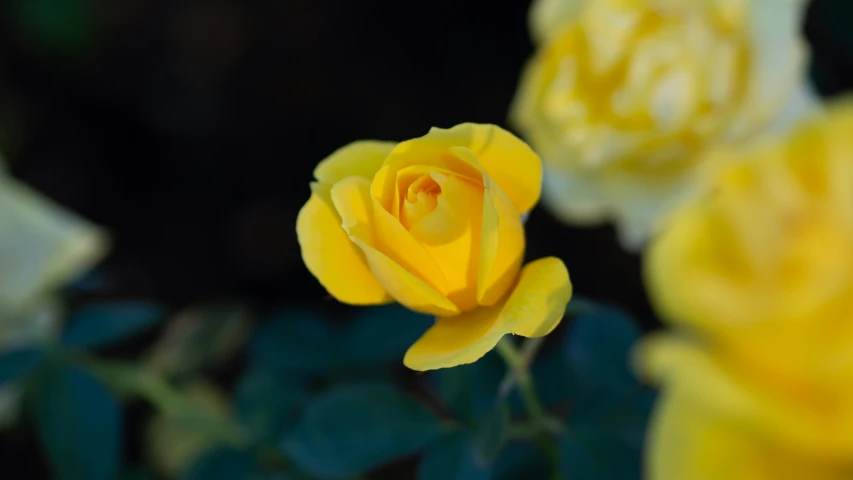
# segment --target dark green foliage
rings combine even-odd
[[[60,366],[51,370],[39,380],[32,393],[33,406],[38,437],[57,478],[61,480],[113,480],[118,474],[122,451],[122,421],[120,408],[113,394],[97,379],[85,371],[69,366]]]
[[[165,320],[165,310],[159,305],[143,302],[128,301],[91,304],[76,310],[71,316],[63,336],[63,345],[69,348],[99,348],[121,341],[146,330]]]
[[[30,347],[24,347],[1,353],[0,354],[0,386],[7,383],[24,378],[35,370],[45,359],[45,353],[40,348]]]
[[[467,432],[457,432],[441,438],[428,447],[424,453],[419,464],[417,476],[418,480],[491,480],[493,476],[491,467],[485,464],[478,458],[476,442]]]
[[[373,385],[347,385],[334,388],[311,402],[306,409],[300,421],[282,443],[283,452],[307,472],[323,479],[342,478],[359,474],[395,459],[418,452],[448,429],[437,417],[419,402],[388,385],[377,384]]]

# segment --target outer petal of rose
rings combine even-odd
[[[688,396],[673,392],[665,394],[656,406],[656,411],[651,422],[645,477],[651,480],[691,479],[724,480],[743,478],[790,480],[810,478],[825,480],[841,480],[849,477],[849,469],[832,462],[823,462],[805,455],[798,455],[796,449],[783,449],[774,439],[750,430],[741,423],[717,412],[705,409]]]
[[[377,249],[373,226],[374,215],[373,200],[370,195],[370,181],[360,177],[350,177],[335,184],[331,192],[334,204],[342,219],[342,226],[349,236],[350,240],[361,248],[369,266],[378,281],[393,298],[402,304],[414,310],[435,315],[453,315],[459,313],[459,309],[450,300]]]
[[[546,166],[543,181],[543,203],[560,220],[574,225],[591,226],[598,225],[608,220],[610,215],[609,200],[600,185],[600,179],[580,172],[574,172],[551,170]]]
[[[56,204],[24,184],[7,177],[3,160],[0,156],[0,249],[3,259],[0,263],[0,319],[4,331],[0,331],[0,340],[5,336],[7,326],[18,318],[25,319],[27,314],[37,307],[46,294],[77,277],[101,260],[109,249],[110,240],[104,231],[84,219]]]
[[[763,367],[756,363],[750,363],[748,368],[740,360],[743,356],[726,355],[728,350],[697,344],[669,335],[654,335],[643,340],[633,353],[635,369],[645,377],[662,385],[667,394],[682,396],[703,410],[715,415],[724,415],[739,426],[742,431],[752,431],[801,452],[808,452],[828,458],[846,458],[853,447],[853,411],[848,400],[849,394],[833,389],[817,391],[787,377],[780,377],[777,383],[767,383],[763,380],[776,374],[773,366]],[[829,416],[825,410],[813,408],[816,398],[836,406]]]
[[[308,268],[332,296],[345,303],[360,305],[387,303],[392,300],[370,270],[360,249],[351,242],[347,234],[341,227],[341,220],[333,208],[331,198],[322,199],[323,192],[318,190],[311,197],[299,213],[296,224],[297,237],[301,247],[303,260]]]
[[[394,148],[397,143],[377,141],[356,141],[338,149],[318,164],[314,171],[315,178],[321,182],[330,185],[350,176],[358,176],[370,179],[375,175],[388,155]]]
[[[536,0],[531,6],[529,14],[529,26],[534,41],[538,43],[545,42],[550,37],[560,30],[562,26],[571,21],[578,15],[588,0]]]
[[[478,309],[452,318],[438,318],[436,322],[408,351],[404,359],[405,365],[412,369],[421,371],[442,368],[447,368],[474,362],[491,350],[504,335],[511,333],[531,337],[543,336],[553,330],[562,318],[566,305],[571,297],[572,289],[567,270],[561,260],[554,258],[544,258],[528,264],[522,271],[517,286],[510,296],[497,305]]]
[[[449,129],[432,128],[425,139],[446,143],[448,149],[455,147],[464,147],[472,151],[483,169],[506,194],[520,215],[528,211],[538,202],[541,193],[542,175],[542,166],[539,156],[524,142],[509,132],[495,125],[464,123]]]
[[[477,300],[480,305],[491,306],[501,300],[512,285],[523,260],[525,244],[524,230],[518,213],[502,189],[484,171],[482,178],[484,189],[481,226],[477,289]],[[472,152],[467,147],[454,147],[449,150],[456,156],[474,164],[478,163]]]
[[[748,81],[745,101],[742,104],[741,112],[730,128],[729,135],[738,138],[757,133],[756,128],[765,126],[783,112],[784,108],[806,79],[808,48],[801,32],[807,2],[803,0],[754,0],[749,2],[748,11],[749,30],[751,49],[751,71],[747,74]]]

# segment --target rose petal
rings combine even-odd
[[[572,289],[567,270],[561,260],[554,258],[544,258],[528,264],[522,271],[516,288],[506,300],[492,307],[482,307],[452,318],[438,318],[436,322],[406,353],[404,364],[411,369],[420,371],[451,367],[474,362],[491,350],[504,335],[511,333],[532,337],[544,336],[554,329],[562,317],[566,306],[571,296]]]
[[[372,179],[381,166],[384,160],[397,144],[392,142],[370,141],[356,141],[338,149],[318,164],[314,171],[315,178],[321,182],[330,185],[351,176],[357,176]]]
[[[331,193],[335,207],[341,215],[343,228],[349,235],[350,240],[361,248],[365,255],[367,262],[378,281],[392,297],[402,304],[416,311],[438,315],[453,315],[459,312],[459,308],[435,289],[403,267],[377,248],[377,241],[373,228],[375,218],[373,200],[369,194],[370,183],[366,178],[350,177],[335,184]]]
[[[296,230],[304,261],[309,270],[320,282],[330,294],[342,302],[357,305],[379,304],[391,301],[385,290],[378,282],[369,268],[361,251],[350,240],[347,234],[341,227],[341,220],[332,206],[331,198],[321,199],[322,192],[312,193],[309,200],[300,211],[296,223]],[[341,275],[341,270],[347,274]]]
[[[537,154],[533,152],[527,144],[512,134],[496,125],[465,123],[449,129],[432,128],[427,136],[438,142],[444,142],[450,151],[455,147],[464,147],[472,151],[482,168],[506,194],[514,206],[519,215],[529,211],[538,201],[541,193],[542,175],[541,162]]]
[[[524,229],[517,211],[500,187],[484,171],[482,175],[485,191],[483,196],[479,262],[477,288],[477,298],[480,305],[491,306],[501,300],[512,285],[523,260],[525,244]],[[452,147],[451,153],[473,164],[477,164],[477,160],[469,149],[462,147]]]
[[[441,187],[441,193],[437,198],[436,208],[413,225],[410,231],[413,237],[420,242],[440,267],[447,281],[447,296],[464,311],[478,307],[477,294],[481,223],[484,191],[481,186],[461,177],[433,172],[432,176]]]

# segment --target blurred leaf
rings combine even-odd
[[[541,351],[531,366],[531,370],[539,396],[541,402],[546,409],[552,409],[570,402],[575,397],[579,390],[576,380],[564,359],[562,348],[546,348]]]
[[[64,310],[58,299],[54,297],[43,297],[24,315],[0,318],[0,349],[9,349],[19,347],[28,347],[34,344],[54,343],[59,337],[64,314]]]
[[[604,391],[616,394],[636,388],[638,384],[629,367],[629,350],[642,333],[625,313],[612,307],[604,307],[594,314],[582,314],[575,318],[570,326],[564,349],[566,361],[578,384],[588,392]]]
[[[58,479],[70,480],[113,480],[118,474],[122,444],[121,411],[115,398],[98,379],[78,368],[62,366],[53,370],[43,378],[34,391],[34,405],[35,421],[39,439]]]
[[[466,423],[472,425],[495,407],[495,401],[499,386],[506,372],[506,368],[499,357],[494,353],[490,353],[474,363],[447,369],[438,370],[432,373],[437,385],[438,394],[443,403],[457,418]]]
[[[560,439],[559,450],[559,467],[561,476],[566,479],[603,480],[639,480],[641,476],[641,456],[640,451],[626,444],[618,437],[593,429],[576,428]]]
[[[339,356],[340,352],[337,347],[331,325],[324,319],[310,312],[282,312],[273,316],[258,327],[253,337],[250,348],[250,355],[257,364],[274,369],[312,373],[323,373],[340,364]]]
[[[239,419],[256,441],[263,443],[273,443],[282,437],[286,429],[291,428],[297,419],[298,409],[310,395],[310,389],[300,381],[283,375],[275,371],[262,368],[252,368],[245,373],[240,380],[236,390],[236,401],[237,415]]]
[[[48,200],[39,193],[7,176],[0,165],[0,251],[5,252],[0,258],[0,317],[4,323],[28,313],[46,293],[65,284],[89,268],[105,254],[107,241],[104,233],[84,220]],[[31,0],[17,0],[23,5]]]
[[[475,432],[475,452],[481,465],[491,465],[499,456],[502,449],[506,443],[508,426],[510,421],[508,405],[504,402],[499,402],[479,423],[478,427]]]
[[[195,307],[182,311],[170,321],[164,333],[152,348],[149,357],[149,364],[154,370],[170,376],[182,377],[190,375],[203,368],[226,361],[238,352],[248,338],[251,327],[251,315],[245,307],[235,304],[214,304]]]
[[[70,348],[100,348],[127,339],[152,327],[165,319],[165,309],[161,306],[146,302],[124,301],[89,304],[82,307],[73,312],[63,337],[63,344]]]
[[[642,448],[645,437],[646,428],[655,400],[655,392],[638,386],[637,390],[625,394],[619,397],[603,398],[597,402],[589,402],[572,411],[568,419],[569,431],[579,428],[585,429],[594,428],[607,432],[622,439],[626,443],[638,449]]]
[[[42,364],[46,356],[43,349],[32,347],[22,348],[0,353],[0,386],[27,376],[39,366]]]
[[[494,475],[494,480],[543,479],[551,478],[551,462],[540,447],[528,442],[511,442],[504,450],[500,457],[492,468]],[[564,480],[587,480],[580,477],[569,477]]]
[[[255,460],[248,452],[228,447],[217,447],[206,452],[197,459],[192,465],[180,478],[184,480],[255,480],[257,473],[257,466]]]
[[[200,380],[187,384],[181,391],[181,399],[190,406],[169,414],[161,412],[151,420],[146,429],[145,454],[149,462],[163,475],[171,478],[182,472],[204,452],[213,447],[224,445],[241,446],[240,439],[234,437],[234,432],[222,427],[230,421],[230,407],[227,396],[212,384]]]
[[[363,309],[343,333],[343,339],[345,343],[346,365],[372,365],[387,362],[402,363],[403,356],[408,349],[434,322],[434,317],[413,312],[399,305],[392,305]]]
[[[430,445],[422,457],[418,469],[417,476],[418,480],[490,480],[493,476],[490,468],[478,463],[474,440],[466,432],[456,432],[446,436],[441,437]]]
[[[389,386],[379,385],[350,385],[337,387],[327,392],[309,404],[300,421],[283,443],[284,452],[309,474],[325,479],[341,478],[360,474],[392,460],[415,453],[423,448],[446,430],[437,417],[420,403]]]

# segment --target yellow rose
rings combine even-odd
[[[663,390],[651,419],[646,444],[645,478],[653,480],[847,480],[853,477],[853,452],[850,448],[850,396],[840,397],[826,394],[825,390],[835,388],[797,390],[798,385],[786,384],[785,372],[769,369],[750,371],[748,366],[735,363],[723,353],[707,345],[670,338],[654,338],[645,340],[638,352],[646,374],[663,384]]]
[[[364,305],[396,301],[413,310],[438,316],[437,321],[408,351],[403,362],[415,371],[442,368],[474,362],[493,348],[503,335],[510,333],[530,337],[544,336],[559,323],[572,291],[566,267],[556,258],[539,259],[521,269],[525,240],[521,216],[535,205],[540,195],[541,167],[538,156],[523,142],[501,128],[491,125],[463,124],[447,130],[434,128],[424,137],[399,143],[360,141],[341,148],[319,164],[314,173],[317,181],[311,184],[312,196],[297,218],[297,232],[306,266],[333,296],[345,303]]]
[[[641,371],[663,384],[665,395],[654,421],[650,458],[651,479],[691,478],[724,479],[839,479],[853,476],[853,219],[853,104],[831,109],[825,117],[812,119],[781,141],[764,141],[744,150],[716,153],[713,160],[721,169],[712,178],[709,194],[688,204],[671,217],[659,238],[650,246],[646,260],[646,276],[650,297],[664,319],[691,333],[689,338],[666,337],[647,340],[637,353]],[[741,465],[750,475],[730,475],[724,465]]]
[[[622,243],[631,249],[640,246],[665,213],[692,193],[692,181],[702,168],[701,153],[711,145],[741,143],[762,132],[785,127],[815,105],[805,85],[806,48],[799,34],[805,1],[799,0],[536,0],[531,10],[531,27],[538,49],[524,72],[510,117],[542,156],[545,164],[544,201],[561,220],[582,225],[614,220]]]
[[[103,258],[108,248],[108,238],[104,231],[52,202],[44,196],[6,174],[2,159],[0,157],[0,344],[7,334],[25,328],[30,321],[29,315],[35,310],[41,309],[40,305],[52,292],[81,275]]]

